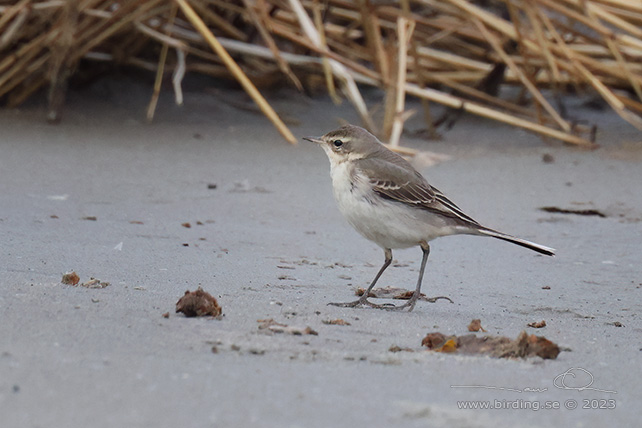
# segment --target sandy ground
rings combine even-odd
[[[330,427],[439,426],[460,427],[571,427],[636,426],[642,415],[641,359],[642,147],[640,134],[611,113],[580,109],[580,100],[568,100],[576,117],[598,123],[601,149],[591,152],[544,142],[525,132],[475,118],[465,118],[438,143],[405,138],[406,145],[450,155],[452,160],[420,170],[469,214],[486,225],[556,248],[559,256],[550,259],[497,240],[475,237],[451,237],[434,241],[423,289],[429,296],[448,295],[454,302],[420,303],[412,313],[330,307],[327,302],[353,300],[355,287],[366,286],[383,261],[383,251],[354,232],[340,215],[332,199],[328,162],[322,150],[306,142],[289,147],[262,115],[226,103],[248,103],[243,94],[225,91],[216,96],[188,92],[183,109],[172,105],[171,94],[165,94],[153,125],[142,120],[150,91],[147,86],[110,83],[71,95],[62,125],[46,125],[42,106],[0,111],[0,408],[4,427]],[[420,340],[429,332],[464,335],[472,318],[479,318],[489,334],[516,337],[521,330],[545,336],[565,349],[556,360],[506,360],[423,351]],[[352,108],[282,92],[270,99],[283,116],[299,122],[291,127],[297,136],[318,135],[337,127],[339,118],[356,121]],[[225,314],[222,320],[187,318],[173,310],[183,291],[200,286],[218,298]],[[394,252],[395,262],[379,285],[413,288],[421,255],[419,248]],[[269,319],[295,327],[311,327],[318,335],[266,334],[256,320]],[[84,282],[92,276],[112,284],[105,289],[88,289],[59,284],[63,272],[76,270]],[[551,214],[537,210],[543,206],[600,210],[606,217]],[[548,325],[539,331],[526,325],[542,319]],[[459,407],[489,404],[499,408],[480,410]],[[546,152],[554,157],[552,164],[541,161]],[[351,325],[324,324],[339,318]],[[392,345],[410,350],[391,353]]]

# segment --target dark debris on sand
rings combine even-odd
[[[208,316],[217,317],[222,314],[222,309],[215,298],[200,287],[195,291],[186,291],[184,295],[180,298],[176,304],[176,313],[182,313],[187,317],[199,317]]]
[[[487,355],[496,358],[525,358],[537,356],[543,359],[556,359],[560,351],[559,346],[544,337],[533,335],[529,335],[523,330],[515,340],[501,336],[488,336],[479,337],[473,334],[458,336],[446,336],[438,332],[429,333],[422,341],[422,345],[435,352],[454,353],[469,355]]]

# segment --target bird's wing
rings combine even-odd
[[[479,223],[467,215],[441,192],[426,181],[424,177],[401,158],[405,162],[402,164],[397,158],[395,163],[385,159],[361,159],[356,165],[360,174],[366,177],[373,188],[374,192],[387,199],[395,201],[421,209],[431,211],[444,216],[461,220],[464,224],[479,226]]]

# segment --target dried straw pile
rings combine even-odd
[[[60,117],[67,81],[79,67],[89,67],[97,61],[140,67],[156,73],[156,89],[147,115],[151,120],[163,75],[172,71],[177,102],[182,100],[180,84],[185,72],[197,72],[238,81],[289,142],[296,140],[255,87],[280,77],[301,90],[304,82],[320,82],[336,100],[340,91],[357,109],[365,125],[396,146],[405,121],[412,113],[404,107],[406,96],[421,97],[428,129],[464,111],[520,127],[573,144],[593,146],[594,129],[567,120],[559,100],[566,89],[596,92],[625,120],[642,130],[642,2],[630,0],[423,0],[388,1],[366,0],[48,0],[0,1],[0,95],[9,106],[17,106],[42,87],[49,88],[50,120],[55,121]],[[358,85],[377,86],[385,91],[384,121],[380,129],[374,124]],[[514,99],[498,97],[500,85],[520,86],[522,95]],[[438,119],[430,114],[430,102],[451,107],[450,114]]]

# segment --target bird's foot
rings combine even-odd
[[[371,303],[364,295],[358,300],[350,302],[339,302],[327,303],[330,305],[340,307],[347,307],[352,308],[364,306],[368,306],[373,308],[393,311],[396,310],[402,310],[407,308],[409,313],[413,310],[417,302],[420,298],[420,294],[414,292],[410,299],[406,303],[399,305],[395,305],[390,303],[380,304]],[[454,303],[449,297],[443,296],[439,296],[430,298],[422,297],[420,299],[433,303],[440,299],[448,300],[450,303]]]
[[[367,306],[378,309],[391,310],[397,310],[404,309],[410,307],[409,312],[413,309],[417,299],[408,302],[402,305],[396,306],[390,303],[376,304],[371,302],[365,298],[361,298],[357,300],[352,302],[336,302],[328,303],[328,305],[340,307],[347,307],[351,308],[363,306]]]
[[[437,297],[425,298],[421,299],[431,303],[435,303],[437,300],[442,299],[447,300],[451,303],[454,303],[454,301],[450,298],[446,296],[435,296]]]
[[[414,308],[418,300],[420,300],[420,295],[418,294],[413,294],[409,300],[405,303],[401,305],[396,306],[391,304],[383,305],[379,305],[380,309],[393,310],[402,310],[408,308],[408,312],[411,312]],[[437,300],[442,299],[448,300],[450,303],[454,303],[449,297],[443,296],[438,296],[430,298],[422,297],[421,296],[421,300],[423,300],[434,304]]]
[[[399,305],[395,305],[389,304],[381,307],[381,309],[390,310],[402,310],[408,308],[408,312],[411,312],[413,310],[418,299],[413,295],[406,303]]]
[[[365,296],[355,301],[349,302],[334,302],[328,303],[328,305],[340,307],[347,307],[351,308],[363,306],[367,306],[375,308],[384,309],[389,305],[387,304],[381,305],[370,302]]]

